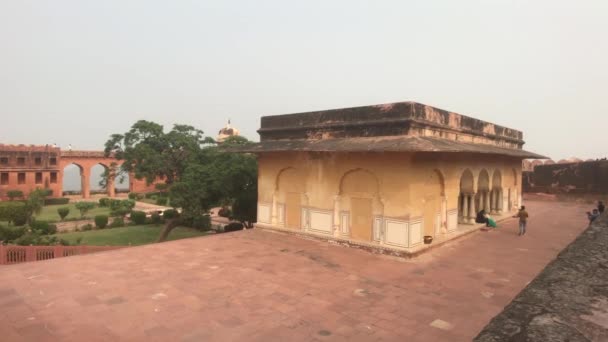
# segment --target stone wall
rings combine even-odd
[[[530,192],[561,193],[588,194],[608,194],[608,161],[605,160],[595,161],[548,165],[539,165],[535,167],[533,172],[523,172],[523,192]]]
[[[572,342],[583,341],[608,341],[608,215],[604,214],[551,262],[504,310],[489,323],[474,340],[480,342],[509,341],[568,341]]]
[[[268,228],[284,228],[302,232],[400,248],[414,248],[422,243],[422,236],[442,238],[457,230],[459,222],[472,224],[476,213],[484,206],[496,213],[513,211],[520,204],[521,184],[520,180],[521,164],[519,159],[500,156],[489,156],[482,158],[474,155],[401,153],[336,153],[279,152],[260,155],[258,159],[258,225],[264,225]]]

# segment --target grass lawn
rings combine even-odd
[[[36,215],[37,220],[42,220],[58,222],[60,221],[60,217],[57,211],[58,208],[67,207],[71,210],[66,218],[80,218],[80,211],[75,207],[75,203],[70,203],[63,205],[52,205],[44,206],[40,214]],[[87,212],[86,216],[92,218],[96,215],[106,214],[107,216],[110,212],[110,209],[106,207],[97,207]]]
[[[107,245],[116,246],[137,245],[149,244],[155,242],[158,237],[163,226],[161,225],[144,225],[140,226],[135,226],[97,230],[56,234],[57,237],[68,241],[71,243],[76,243],[78,238],[82,237],[80,244],[87,245],[99,245],[103,246]],[[208,235],[208,232],[203,232],[189,228],[180,227],[173,229],[167,240],[173,240]]]

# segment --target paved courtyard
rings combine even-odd
[[[528,235],[517,237],[515,220],[504,221],[499,229],[491,232],[478,232],[410,260],[375,255],[359,250],[267,231],[253,230],[170,242],[82,256],[0,267],[0,331],[3,341],[338,341],[470,341],[550,260],[585,228],[587,207],[570,203],[548,202],[527,202],[531,217]]]

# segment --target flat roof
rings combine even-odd
[[[261,141],[287,139],[334,138],[382,136],[412,135],[412,129],[421,128],[432,128],[454,133],[478,136],[498,141],[505,141],[519,145],[523,145],[523,132],[453,112],[414,102],[398,102],[393,103],[307,112],[301,113],[266,116],[261,117],[261,126],[258,131]]]
[[[271,140],[239,146],[225,148],[224,151],[231,152],[262,153],[273,152],[301,151],[314,152],[432,152],[461,153],[475,153],[499,155],[503,155],[522,158],[548,159],[541,155],[520,149],[509,148],[486,144],[479,144],[431,137],[413,136],[383,136],[379,137],[368,137],[321,139],[316,140],[308,139]]]

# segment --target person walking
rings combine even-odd
[[[600,215],[604,212],[605,208],[604,202],[600,201],[598,203],[597,209]]]
[[[518,212],[515,216],[512,217],[517,218],[519,218],[519,234],[517,235],[521,236],[525,234],[526,233],[527,221],[529,215],[525,208],[525,206],[521,206],[520,210]]]

